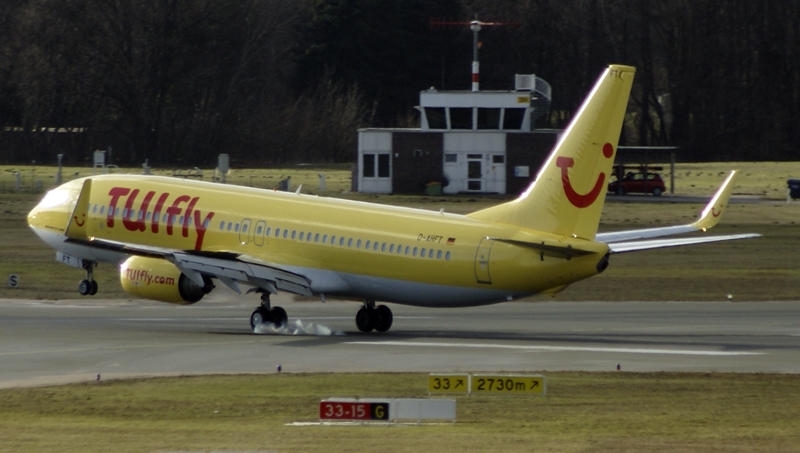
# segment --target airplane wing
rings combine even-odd
[[[697,220],[690,224],[675,226],[613,232],[596,234],[595,241],[607,243],[611,253],[620,253],[668,247],[760,237],[760,234],[745,234],[714,236],[707,236],[646,241],[642,240],[693,232],[704,232],[716,225],[719,221],[731,195],[736,175],[736,171],[731,171],[700,214]]]
[[[69,238],[67,242],[118,252],[123,254],[166,259],[174,264],[188,277],[200,286],[204,286],[203,275],[218,279],[237,293],[242,294],[240,284],[255,286],[275,295],[279,290],[306,296],[312,296],[311,283],[307,277],[272,263],[265,262],[243,254],[228,252],[209,252],[183,251],[157,247],[136,245],[120,242],[101,239],[81,239]]]

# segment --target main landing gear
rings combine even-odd
[[[363,332],[370,332],[373,330],[380,332],[386,332],[391,328],[393,320],[393,315],[389,307],[382,305],[375,306],[375,300],[366,300],[363,307],[357,313],[355,319],[356,324],[359,330]]]
[[[267,292],[261,292],[261,306],[256,309],[251,315],[250,320],[251,328],[255,329],[255,327],[263,323],[271,323],[277,326],[286,325],[288,318],[286,311],[280,307],[271,307],[270,300],[270,294]]]
[[[93,269],[96,265],[96,263],[88,261],[85,261],[83,266],[86,272],[86,279],[82,280],[79,284],[79,293],[84,296],[89,295],[95,295],[98,290],[98,283],[94,280],[93,275]]]

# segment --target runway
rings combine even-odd
[[[353,318],[360,304],[353,302],[298,302],[287,296],[273,297],[273,305],[283,306],[289,314],[291,330],[317,332],[323,335],[253,334],[248,318],[258,298],[222,294],[191,306],[177,306],[148,301],[113,301],[94,299],[59,301],[0,300],[0,388],[91,381],[100,373],[102,379],[142,376],[163,376],[217,373],[274,373],[280,364],[284,372],[479,372],[532,372],[565,370],[614,371],[618,363],[623,371],[762,372],[800,373],[800,302],[661,303],[543,302],[518,302],[464,309],[430,309],[390,305],[395,314],[393,329],[384,334],[357,332]]]

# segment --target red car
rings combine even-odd
[[[611,182],[608,187],[608,191],[615,194],[624,195],[628,193],[651,193],[655,196],[660,196],[666,189],[664,182],[660,175],[656,173],[648,173],[645,180],[645,173],[637,173],[629,172],[623,179]]]

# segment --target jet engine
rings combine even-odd
[[[211,291],[214,287],[209,277],[204,277],[204,286],[200,286],[184,274],[172,263],[164,259],[135,256],[125,261],[120,267],[120,278],[123,289],[129,294],[149,299],[178,304],[187,305],[198,302],[203,296]]]

